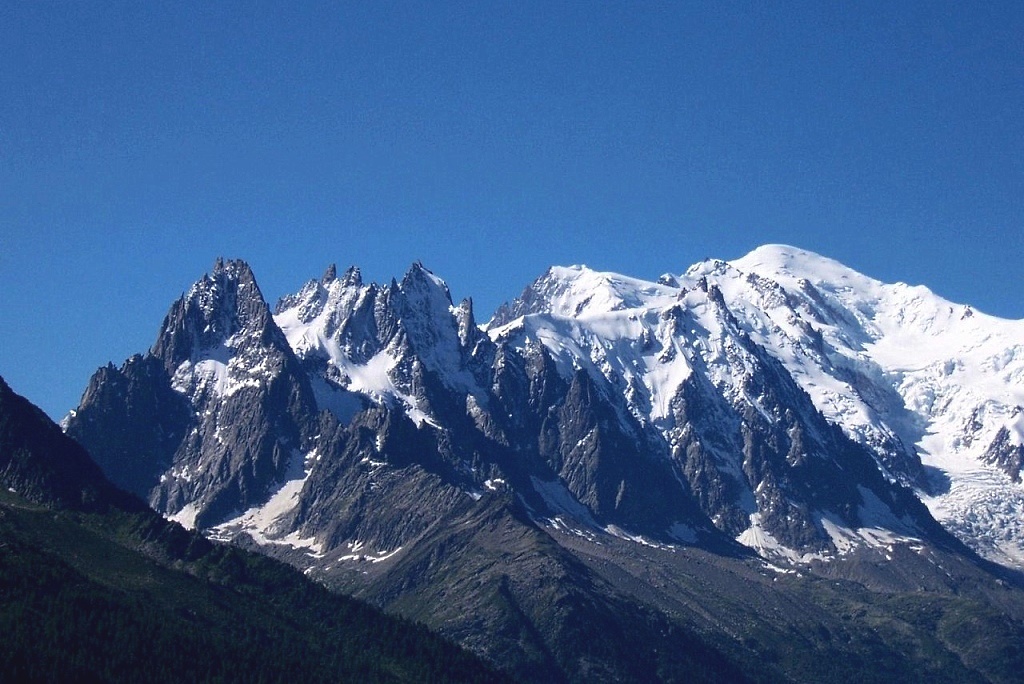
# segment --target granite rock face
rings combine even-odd
[[[119,370],[111,366],[98,370],[83,396],[81,406],[66,420],[66,433],[87,447],[114,482],[146,498],[155,509],[192,526],[202,527],[265,501],[285,476],[291,462],[309,450],[316,426],[316,405],[308,379],[273,318],[249,267],[243,262],[218,260],[213,270],[171,306],[155,344],[147,355],[130,358]]]

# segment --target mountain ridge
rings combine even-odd
[[[748,394],[742,383],[766,372],[744,347],[765,352],[765,360],[779,361],[826,419],[871,451],[886,478],[912,488],[968,544],[975,540],[949,519],[955,511],[1012,491],[1013,472],[1019,474],[1024,438],[1023,396],[1002,404],[1003,424],[994,427],[976,419],[985,401],[971,413],[990,447],[973,460],[1001,468],[1012,481],[991,483],[988,491],[958,490],[944,499],[938,489],[958,487],[939,466],[943,453],[922,465],[922,417],[890,380],[908,364],[891,362],[885,367],[864,351],[878,352],[884,333],[866,313],[898,331],[921,322],[901,309],[894,315],[877,302],[892,297],[918,305],[912,316],[954,306],[924,289],[885,285],[829,259],[785,245],[766,245],[731,263],[711,259],[654,283],[578,266],[553,267],[487,323],[477,327],[469,299],[455,307],[446,284],[417,261],[399,283],[365,285],[356,266],[339,277],[334,266],[295,295],[281,298],[272,317],[245,262],[222,261],[172,308],[150,355],[162,359],[178,394],[214,391],[229,395],[261,381],[251,371],[276,378],[263,355],[249,362],[249,375],[236,371],[245,355],[230,353],[248,318],[256,323],[247,335],[283,359],[297,412],[308,417],[289,437],[291,455],[275,440],[270,479],[281,482],[301,453],[310,454],[311,406],[329,407],[342,424],[375,403],[402,408],[416,422],[437,425],[429,408],[465,394],[466,407],[446,407],[447,415],[464,409],[473,420],[499,423],[489,410],[489,376],[515,321],[520,321],[513,345],[521,355],[536,341],[554,360],[564,382],[583,366],[604,394],[627,393],[626,401],[608,401],[631,440],[650,423],[668,443],[675,438],[670,406],[683,388],[699,366],[716,391],[726,393],[731,403]],[[1024,324],[995,319],[960,306],[960,320],[996,325],[995,341],[1024,332]],[[1012,564],[1024,545],[1024,528],[1006,544],[973,544],[988,557]],[[1006,379],[1024,377],[1024,364],[1012,346],[1001,350]],[[173,351],[217,330],[227,325],[218,339],[185,358]],[[218,297],[226,297],[233,312],[211,321]],[[261,486],[237,503],[244,508],[267,496]],[[199,316],[190,337],[180,330],[187,315]],[[857,541],[847,526],[834,535],[844,544]],[[180,509],[189,497],[178,489],[169,505]],[[771,542],[760,533],[753,517],[747,538]],[[658,347],[656,365],[647,350]],[[1007,500],[1024,506],[1020,495]],[[190,523],[191,510],[179,516]]]

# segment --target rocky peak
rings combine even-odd
[[[243,261],[218,258],[211,273],[205,275],[173,305],[165,318],[159,335],[152,349],[152,354],[163,361],[168,372],[172,374],[182,362],[195,360],[209,350],[224,346],[235,336],[246,334],[261,338],[265,336],[272,325],[271,314],[249,266]]]
[[[344,273],[341,279],[343,286],[351,288],[352,287],[359,287],[363,285],[361,271],[358,267],[353,265],[348,268]]]
[[[512,322],[520,317],[534,313],[550,312],[552,295],[557,292],[561,283],[560,272],[572,269],[558,269],[552,267],[525,288],[518,297],[511,302],[502,303],[498,308],[487,326],[488,330],[492,330]]]
[[[148,499],[153,507],[187,525],[200,525],[264,501],[269,490],[281,480],[291,461],[293,451],[308,449],[318,409],[309,381],[283,333],[274,320],[249,266],[243,261],[218,259],[212,271],[201,278],[171,307],[150,355],[131,357],[120,370],[109,367],[96,373],[74,417],[68,421],[67,431],[95,454],[98,462],[117,483]],[[322,304],[324,287],[312,280],[296,298],[312,309]]]
[[[478,339],[483,335],[477,326],[473,310],[473,303],[471,298],[465,298],[454,311],[458,327],[458,335],[460,343],[463,347],[471,349]]]
[[[443,303],[446,307],[453,305],[449,289],[446,283],[423,265],[421,261],[415,261],[403,278],[399,286],[401,293],[409,300],[420,299],[424,300],[429,299]]]
[[[423,355],[428,364],[434,366],[433,360],[441,364],[454,363],[457,369],[459,343],[458,326],[449,290],[446,284],[423,266],[420,262],[416,262],[403,278],[393,302],[402,327],[414,353]]]

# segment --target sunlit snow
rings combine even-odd
[[[208,532],[212,538],[226,540],[241,532],[248,534],[259,544],[264,545],[273,544],[289,546],[293,548],[306,549],[314,558],[323,556],[322,545],[313,538],[302,538],[298,532],[283,534],[283,517],[295,508],[309,472],[307,465],[311,467],[316,458],[316,451],[304,456],[297,451],[292,454],[288,472],[284,481],[273,495],[262,505],[250,508],[240,515],[212,528]]]
[[[672,401],[697,364],[725,397],[759,407],[758,398],[743,395],[743,378],[753,370],[721,321],[730,316],[750,338],[782,362],[824,416],[869,448],[917,454],[926,467],[925,480],[913,482],[934,516],[982,554],[1000,562],[1019,563],[1024,556],[1024,487],[982,459],[1000,430],[1006,429],[1010,445],[1024,444],[1024,321],[1001,320],[947,301],[921,286],[881,283],[820,255],[781,245],[768,245],[732,262],[705,261],[679,275],[654,283],[577,266],[553,268],[533,285],[524,315],[488,330],[493,340],[509,340],[522,347],[539,342],[548,349],[565,378],[581,368],[625,392],[637,420],[662,428],[670,439]],[[884,547],[889,541],[871,524],[859,530],[842,529],[828,517],[821,522],[839,548],[853,543]],[[797,559],[753,521],[740,540],[750,546]],[[710,291],[719,292],[725,311]]]

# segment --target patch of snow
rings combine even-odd
[[[353,561],[375,563],[383,562],[393,557],[401,551],[403,547],[400,546],[390,551],[370,551],[364,550],[364,543],[357,540],[346,544],[350,553],[338,557],[337,561]]]
[[[248,350],[244,355],[237,350],[244,343],[241,335],[234,335],[218,346],[199,350],[193,354],[192,358],[181,363],[172,377],[172,388],[190,398],[193,404],[197,404],[202,396],[229,397],[248,387],[259,387],[274,376],[275,371],[268,367],[268,355],[265,350]]]
[[[772,535],[763,528],[759,513],[750,514],[750,527],[736,537],[736,541],[752,549],[765,558],[782,560],[797,564],[808,563],[814,560],[826,560],[827,558],[821,554],[801,553],[784,545]]]
[[[653,548],[664,550],[675,550],[674,546],[664,544],[648,539],[641,535],[632,534],[621,528],[615,525],[609,525],[602,529],[608,534],[615,537]]]
[[[195,530],[195,520],[199,512],[198,507],[195,503],[189,503],[176,513],[167,517],[167,519],[177,523],[190,530]]]
[[[406,409],[407,416],[419,427],[426,425],[440,429],[440,426],[434,418],[418,407],[418,402],[412,398],[407,398]]]
[[[277,544],[299,549],[308,549],[312,557],[323,557],[322,545],[312,537],[304,538],[296,531],[286,534],[282,528],[284,516],[293,510],[298,503],[302,489],[311,471],[306,469],[307,462],[310,466],[317,461],[317,454],[315,450],[304,456],[295,450],[292,455],[286,479],[274,494],[262,505],[253,507],[236,517],[212,528],[207,533],[214,539],[227,540],[240,532],[245,532],[257,543],[262,545]]]
[[[862,547],[881,549],[891,552],[895,544],[907,544],[914,548],[924,548],[912,545],[921,541],[916,537],[898,534],[885,527],[867,527],[851,528],[842,524],[838,517],[830,514],[824,514],[820,519],[820,523],[831,539],[839,555],[846,555],[855,550]]]
[[[681,542],[689,544],[697,544],[698,538],[696,531],[690,526],[683,523],[677,522],[672,525],[668,531],[669,535]]]
[[[364,408],[363,403],[356,394],[338,387],[330,383],[322,377],[314,375],[311,379],[311,384],[318,409],[330,411],[342,424],[348,424],[357,413]]]
[[[555,516],[555,517],[541,521],[549,527],[559,531],[577,536],[597,545],[602,545],[596,534],[590,530],[584,529],[576,525],[571,524],[569,520],[562,516]]]
[[[546,482],[531,475],[530,479],[533,487],[553,514],[565,514],[589,527],[600,529],[600,527],[592,517],[588,509],[577,500],[559,479]]]

